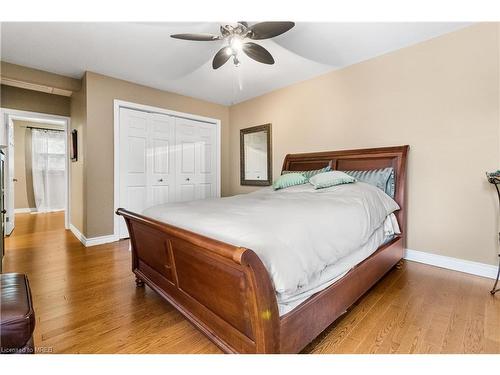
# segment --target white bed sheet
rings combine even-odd
[[[223,198],[169,204],[151,207],[143,211],[144,215],[233,245],[249,248],[256,252],[268,271],[281,304],[291,304],[290,298],[302,293],[320,280],[324,282],[321,276],[328,267],[340,261],[346,262],[344,273],[353,266],[345,257],[358,252],[364,248],[375,250],[378,246],[372,235],[383,227],[388,216],[399,208],[396,202],[378,188],[361,182],[323,189],[316,190],[309,184],[302,185],[277,191],[267,188],[252,193]],[[338,277],[337,273],[330,267],[331,277]],[[372,247],[367,245],[370,241],[375,241]]]
[[[295,293],[289,294],[277,294],[277,299],[280,317],[281,316],[291,311],[314,294],[328,287],[347,274],[351,269],[374,253],[379,247],[393,239],[396,234],[400,234],[400,229],[394,214],[390,214],[385,220],[383,225],[378,228],[370,238],[368,242],[361,246],[361,248],[353,252],[341,259],[337,262],[325,268],[318,276],[316,280],[312,280],[308,285],[298,289]]]

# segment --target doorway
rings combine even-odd
[[[16,225],[16,215],[34,215],[43,214],[61,217],[64,214],[64,228],[69,229],[70,206],[69,201],[69,171],[68,138],[70,121],[69,117],[6,109],[2,109],[3,126],[5,126],[7,146],[4,150],[6,157],[5,192],[6,213],[5,224],[5,234],[10,236]]]

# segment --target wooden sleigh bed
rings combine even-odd
[[[290,154],[285,157],[282,170],[310,170],[322,168],[330,164],[334,170],[365,170],[389,167],[394,167],[396,180],[396,194],[395,199],[401,208],[396,214],[402,234],[383,246],[329,287],[315,294],[288,313],[280,317],[275,292],[266,268],[256,254],[252,250],[231,245],[145,217],[121,208],[116,213],[124,217],[130,234],[132,254],[132,267],[138,287],[146,284],[182,313],[187,319],[225,352],[232,353],[297,353],[340,316],[394,266],[402,259],[405,236],[405,181],[408,146],[296,154]]]

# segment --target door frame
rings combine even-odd
[[[114,184],[114,213],[119,208],[120,196],[120,191],[119,187],[120,179],[120,109],[123,108],[141,111],[144,112],[161,114],[169,116],[194,120],[214,125],[216,129],[216,196],[221,197],[221,120],[182,112],[175,111],[163,108],[135,103],[117,99],[114,99],[113,108],[114,106]],[[121,219],[118,215],[114,215],[114,237],[119,239],[119,220]]]
[[[12,109],[6,108],[0,108],[0,113],[4,129],[7,143],[11,142],[9,137],[14,136],[13,132],[13,128],[11,125],[13,120],[20,120],[44,123],[50,124],[51,123],[61,125],[64,127],[65,137],[65,149],[66,153],[65,174],[65,192],[66,196],[65,213],[65,230],[70,228],[71,207],[70,203],[71,201],[70,197],[71,187],[70,169],[69,140],[71,124],[71,118],[68,116],[63,116],[59,115]],[[8,202],[9,206],[7,210],[9,214],[14,215],[14,203],[10,199],[5,201]],[[8,166],[10,162],[9,147],[6,147],[6,165]],[[11,176],[7,167],[5,175],[7,182],[15,176]],[[6,191],[10,191],[9,186],[6,186]]]

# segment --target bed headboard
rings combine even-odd
[[[394,167],[396,183],[395,199],[401,208],[396,214],[402,233],[405,234],[406,215],[405,196],[406,162],[409,145],[404,146],[362,149],[318,152],[312,153],[289,154],[285,157],[282,170],[292,170],[299,171],[319,169],[329,165],[336,170],[366,170],[390,167]]]

